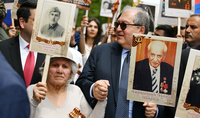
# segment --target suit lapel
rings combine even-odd
[[[19,41],[19,37],[16,37],[14,41],[10,43],[9,51],[11,58],[13,67],[20,75],[24,80],[24,78],[23,71],[21,61],[20,52]]]
[[[145,84],[144,84],[148,89],[148,90],[152,91],[152,81],[151,72],[149,64],[149,60],[147,58],[145,61],[145,65],[143,66],[146,66],[144,71],[143,71],[145,75],[145,78],[148,78],[145,80]]]
[[[41,66],[44,61],[46,56],[45,55],[45,54],[38,53],[36,63],[34,70],[33,77],[32,75],[31,85],[33,83],[37,83],[35,81],[36,79],[40,79],[36,77],[40,76],[38,75],[39,73],[39,67],[41,67]]]
[[[118,95],[119,78],[120,74],[121,58],[121,56],[122,48],[117,42],[113,44],[111,56],[111,78],[114,96],[115,102],[117,101]]]

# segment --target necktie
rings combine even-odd
[[[27,88],[29,86],[31,81],[34,69],[35,64],[35,60],[34,53],[31,51],[29,51],[29,53],[26,59],[24,70],[24,75],[25,81]],[[27,47],[29,48],[29,44]]]
[[[129,52],[128,50],[127,55],[125,59],[123,64],[121,76],[121,80],[119,84],[118,95],[117,108],[115,118],[128,118],[129,114],[129,101],[127,99],[127,95],[128,79],[129,72],[130,58],[130,50]]]
[[[156,76],[157,69],[153,69],[152,80],[152,90],[153,92],[158,93],[158,85],[157,82],[158,84]]]

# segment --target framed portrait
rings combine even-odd
[[[71,36],[72,29],[75,12],[76,6],[77,5],[57,1],[47,0],[41,0],[39,1],[38,2],[37,9],[34,21],[33,31],[32,32],[30,50],[38,52],[52,55],[56,55],[65,56],[67,53]]]
[[[164,0],[160,2],[160,8],[158,18],[158,22],[156,23],[161,24],[166,24],[176,26],[178,25],[178,18],[176,17],[165,16],[165,0]],[[184,26],[185,28],[186,22],[187,19],[185,18],[181,18],[181,24],[180,22],[181,26]]]
[[[200,52],[199,50],[191,49],[190,52],[188,59],[188,60],[185,73],[183,82],[180,95],[176,112],[175,116],[178,118],[195,118],[200,117],[200,92],[199,94],[200,86]]]
[[[111,9],[113,5],[113,3],[114,3],[118,0],[102,0],[101,4],[100,15],[100,16],[109,17],[113,17],[112,10]],[[120,13],[121,4],[121,0],[119,0],[119,4],[118,9],[119,12],[117,13]]]
[[[68,3],[76,4],[77,6],[77,8],[88,10],[90,10],[90,7],[92,0],[58,0],[60,1]]]
[[[154,32],[155,27],[157,27],[157,23],[159,11],[158,5],[159,7],[159,5],[154,3],[142,2],[144,3],[140,3],[136,6],[141,8],[148,13],[150,20],[150,25],[149,30],[150,32]]]
[[[131,56],[129,72],[129,78],[127,95],[127,99],[142,102],[150,102],[150,101],[160,105],[171,106],[175,106],[175,102],[177,87],[179,69],[181,52],[182,48],[182,40],[173,38],[162,37],[158,36],[151,36],[147,35],[133,34],[132,46],[131,51]]]
[[[187,18],[192,14],[194,14],[195,6],[195,0],[165,0],[165,15],[167,16],[180,17]]]

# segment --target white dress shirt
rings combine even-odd
[[[19,33],[19,42],[20,52],[21,62],[23,70],[24,70],[24,66],[25,66],[26,59],[29,53],[29,50],[27,46],[28,45],[30,44],[24,40]],[[35,62],[36,65],[37,53],[38,52],[34,52]]]

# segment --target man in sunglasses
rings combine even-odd
[[[105,118],[134,118],[159,117],[163,118],[163,114],[161,109],[155,104],[151,102],[147,102],[143,103],[134,101],[127,100],[126,95],[128,79],[128,73],[129,67],[128,67],[130,60],[130,53],[133,33],[143,34],[148,32],[149,19],[145,12],[139,8],[135,8],[131,7],[124,11],[118,19],[118,20],[115,24],[117,38],[117,42],[109,43],[97,46],[93,49],[89,57],[79,78],[76,83],[80,87],[84,94],[87,100],[93,108],[94,108],[98,100],[103,100],[107,98],[107,103],[105,115]]]

